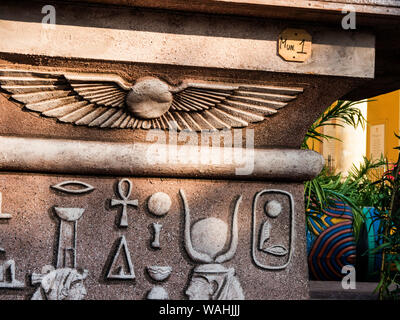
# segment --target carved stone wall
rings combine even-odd
[[[7,225],[2,224],[1,247],[5,248],[7,258],[13,258],[16,266],[16,278],[26,284],[22,290],[0,290],[0,299],[26,299],[31,297],[38,286],[31,285],[29,280],[32,274],[40,273],[43,266],[56,264],[60,221],[53,207],[82,208],[84,212],[78,221],[76,248],[76,267],[87,269],[88,274],[84,282],[87,293],[86,299],[144,299],[157,282],[151,279],[146,268],[152,266],[169,266],[172,270],[169,278],[160,284],[168,293],[170,299],[187,299],[185,292],[188,288],[193,270],[198,265],[188,255],[184,247],[184,207],[178,190],[184,190],[190,211],[192,225],[199,220],[211,217],[220,219],[228,225],[228,236],[235,204],[239,195],[243,197],[238,210],[238,244],[236,252],[231,260],[222,264],[226,267],[234,268],[246,299],[295,299],[308,297],[307,270],[304,261],[306,255],[305,228],[302,187],[301,183],[289,184],[276,183],[213,181],[185,179],[129,178],[132,183],[131,199],[138,199],[138,207],[127,207],[128,227],[119,228],[120,209],[110,207],[110,199],[117,199],[118,177],[100,178],[81,176],[75,178],[96,188],[92,192],[81,194],[68,194],[49,187],[71,178],[63,175],[23,174],[8,173],[0,176],[3,195],[3,211],[13,214]],[[282,203],[281,220],[274,219],[270,234],[270,240],[265,243],[265,247],[280,244],[289,245],[290,213],[294,216],[295,237],[293,242],[291,263],[282,270],[265,270],[255,265],[251,255],[253,236],[258,244],[260,224],[268,218],[263,208],[266,203],[274,199]],[[106,279],[121,238],[125,237],[136,279]],[[279,194],[262,196],[257,206],[258,223],[255,236],[252,231],[252,216],[254,196],[263,189],[277,189],[289,192],[293,197],[295,205],[292,212],[287,198]],[[153,215],[148,208],[149,197],[158,192],[165,192],[171,198],[171,207],[164,216]],[[152,248],[154,222],[162,224],[159,248]],[[285,257],[278,257],[259,251],[263,255],[270,256],[270,263],[278,265]],[[229,239],[221,251],[227,250]],[[75,189],[72,185],[65,188]]]
[[[0,3],[0,32],[5,40],[0,43],[0,299],[307,299],[308,293],[303,182],[316,176],[323,167],[322,156],[310,151],[298,150],[310,125],[335,100],[375,77],[375,34],[369,30],[344,31],[331,25],[256,18],[250,17],[195,13],[195,6],[184,12],[124,6],[61,2],[53,2],[58,14],[55,28],[45,28],[41,22],[43,1],[27,2],[23,10],[11,1]],[[306,59],[279,54],[279,46],[284,40],[280,36],[299,31],[307,36]],[[214,161],[209,159],[234,150],[243,153],[244,163]],[[241,143],[227,145],[222,132]],[[160,156],[173,153],[172,160],[157,162]],[[236,171],[244,165],[251,170],[243,175]],[[200,161],[204,154],[209,156],[207,164]]]

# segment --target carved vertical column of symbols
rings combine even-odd
[[[148,201],[148,209],[151,214],[158,217],[162,217],[166,215],[169,211],[171,207],[171,200],[168,194],[161,192],[157,192],[152,194]],[[153,240],[151,243],[151,247],[155,249],[160,249],[160,235],[163,225],[157,222],[152,224],[153,230]]]
[[[148,209],[151,214],[158,217],[162,217],[166,215],[169,211],[171,207],[171,199],[167,193],[161,192],[157,192],[152,194],[148,201]],[[170,266],[148,266],[147,269],[148,273],[152,279],[156,281],[161,282],[165,280],[171,275],[172,269]],[[147,300],[169,300],[169,295],[167,291],[163,286],[159,285],[154,285],[151,289],[147,294]],[[154,249],[160,249],[160,234],[163,227],[161,223],[155,222],[157,223],[152,223],[153,231],[153,240],[151,243],[151,247]]]

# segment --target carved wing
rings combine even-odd
[[[177,122],[179,130],[191,130],[198,131],[207,129],[210,130],[240,127],[245,127],[254,122],[263,121],[265,117],[277,113],[279,109],[285,106],[291,101],[295,99],[299,93],[303,92],[303,88],[295,87],[263,86],[249,85],[221,85],[209,83],[186,83],[174,93],[174,98],[170,110],[167,114],[171,119]]]
[[[23,104],[26,109],[38,112],[44,116],[57,118],[59,121],[78,125],[127,128],[132,127],[135,121],[125,110],[125,98],[131,86],[121,78],[112,74],[87,74],[65,73],[35,72],[5,69],[0,71],[0,87],[11,95],[13,99]]]
[[[262,121],[265,117],[276,113],[290,101],[296,98],[299,93],[303,92],[303,88],[293,87],[242,85],[227,85],[184,81],[179,87],[169,87],[174,96],[170,109],[159,118],[145,120],[136,118],[127,111],[125,98],[132,86],[117,75],[109,74],[88,74],[45,72],[26,71],[20,70],[0,69],[0,87],[11,95],[13,99],[23,104],[27,110],[38,112],[44,116],[56,118],[62,122],[88,126],[95,126],[103,128],[158,129],[167,130],[173,128],[171,123],[176,122],[178,130],[188,130],[192,131],[213,130],[228,128],[247,127],[250,123]]]

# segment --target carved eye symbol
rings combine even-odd
[[[58,184],[51,186],[53,188],[62,192],[76,194],[81,194],[93,191],[95,188],[89,184],[79,181],[65,181]],[[79,187],[77,188],[67,188],[65,187],[69,185],[74,185]]]
[[[288,250],[283,246],[279,245],[275,245],[262,250],[273,255],[279,256],[283,256],[287,254],[288,252]]]

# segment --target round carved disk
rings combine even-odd
[[[150,198],[148,202],[148,208],[151,213],[158,216],[162,216],[166,214],[167,214],[170,209],[171,205],[171,200],[169,196],[165,193],[161,192],[158,192],[153,194]]]
[[[225,222],[217,218],[211,217],[198,221],[194,224],[192,228],[191,233],[192,244],[194,249],[199,252],[204,253],[213,258],[222,250],[226,242],[227,238],[228,227]]]
[[[282,211],[282,207],[280,203],[278,201],[274,200],[267,202],[265,206],[265,210],[266,214],[272,218],[274,218],[278,216],[281,212]]]
[[[127,108],[132,115],[140,119],[153,119],[159,117],[168,111],[173,99],[172,94],[170,93],[168,85],[159,79],[152,77],[138,79],[127,96],[126,100]]]

